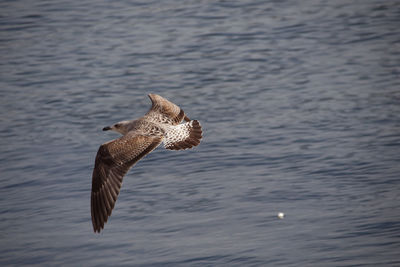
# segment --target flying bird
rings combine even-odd
[[[196,120],[190,120],[182,109],[173,103],[158,95],[154,94],[148,94],[153,106],[141,119],[122,121],[110,126],[104,127],[103,131],[111,130],[122,134],[122,137],[116,139],[105,143],[100,146],[97,153],[94,166],[92,178],[91,205],[91,215],[94,232],[100,232],[111,214],[120,191],[124,175],[142,158],[157,147],[163,142],[166,149],[175,150],[181,150],[190,148],[199,145],[202,135],[202,129],[200,123]]]

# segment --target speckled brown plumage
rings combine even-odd
[[[122,185],[122,181],[124,176],[139,160],[152,151],[163,141],[166,149],[177,150],[191,148],[198,145],[202,137],[202,131],[200,123],[196,120],[190,120],[185,114],[183,110],[173,103],[158,95],[152,94],[148,94],[152,102],[152,107],[143,117],[136,120],[126,121],[117,123],[111,127],[106,127],[102,130],[113,130],[122,134],[123,136],[117,139],[102,144],[98,150],[93,171],[92,180],[91,205],[91,213],[93,228],[95,232],[100,232],[111,214],[114,207]],[[184,119],[186,122],[181,124]]]

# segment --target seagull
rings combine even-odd
[[[202,129],[200,123],[196,120],[190,120],[182,109],[173,103],[158,95],[154,94],[149,94],[148,96],[152,102],[152,107],[144,116],[138,119],[134,120],[121,121],[111,126],[104,127],[103,131],[111,130],[122,134],[122,137],[116,139],[105,143],[100,146],[96,156],[92,177],[91,204],[91,215],[94,232],[100,233],[111,214],[120,191],[124,175],[141,159],[156,148],[163,142],[166,149],[175,150],[183,150],[199,145],[202,137]]]

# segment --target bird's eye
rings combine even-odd
[[[116,124],[115,127],[118,128],[120,127],[120,124]]]

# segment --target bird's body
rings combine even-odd
[[[123,135],[122,137],[105,143],[101,145],[97,153],[92,177],[91,210],[93,228],[95,232],[100,232],[111,213],[116,201],[122,184],[122,180],[124,176],[134,164],[157,147],[163,141],[165,149],[178,150],[190,148],[199,144],[202,137],[202,130],[200,124],[197,120],[190,120],[185,114],[183,110],[173,103],[158,95],[153,94],[149,94],[152,104],[152,108],[142,117],[136,120],[124,121],[119,122],[110,127],[103,128],[103,130],[113,130]],[[185,119],[185,123],[180,123]]]

